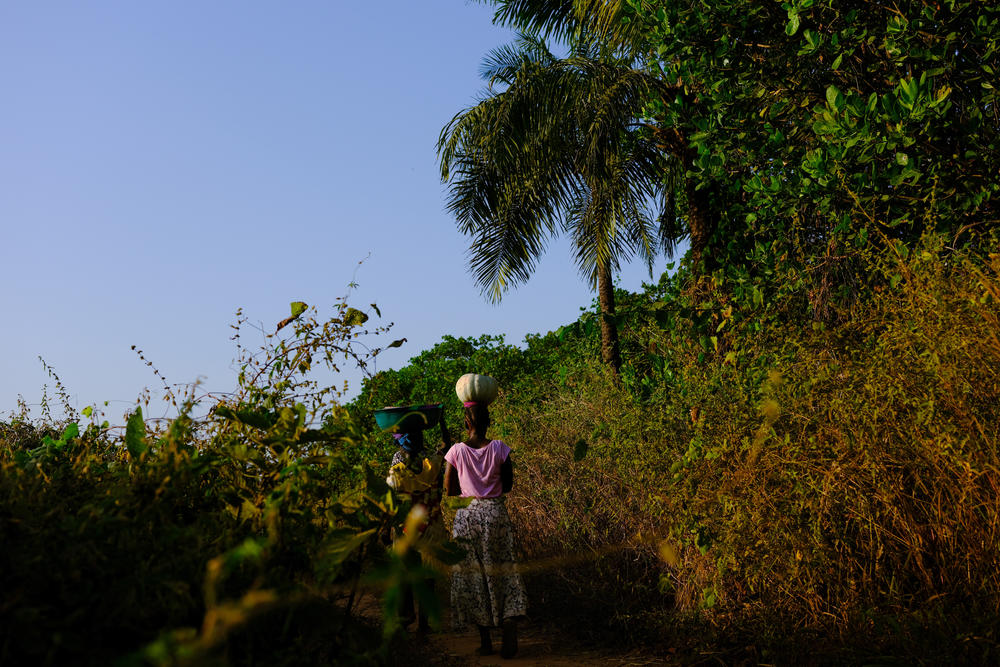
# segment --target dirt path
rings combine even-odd
[[[586,667],[604,665],[620,667],[641,667],[677,664],[668,660],[635,652],[625,653],[599,650],[580,646],[551,627],[544,627],[529,620],[523,623],[519,629],[519,652],[513,659],[503,659],[498,654],[489,656],[479,656],[475,653],[479,646],[478,632],[474,631],[460,633],[444,630],[432,634],[427,638],[433,652],[441,657],[441,665],[460,667],[478,666],[487,667],[568,666],[573,665]],[[494,647],[499,651],[500,639],[498,631],[494,638]]]
[[[638,651],[625,652],[584,646],[552,625],[528,619],[519,624],[519,650],[515,658],[505,659],[499,655],[501,639],[499,630],[494,632],[493,641],[496,655],[478,656],[479,636],[476,630],[460,632],[452,630],[447,608],[441,630],[431,632],[425,639],[427,646],[419,651],[430,662],[441,667],[518,667],[539,666],[566,667],[570,666],[593,667],[601,666],[624,667],[646,667],[678,665],[668,657],[657,657]],[[381,611],[378,598],[370,592],[363,595],[358,604],[357,611],[375,622],[381,622]]]

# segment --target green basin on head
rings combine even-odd
[[[441,418],[443,410],[443,404],[431,404],[427,405],[415,405],[385,408],[374,411],[375,420],[379,428],[385,431],[396,432],[411,432],[425,430],[437,425]]]

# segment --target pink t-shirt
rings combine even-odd
[[[457,443],[451,447],[445,456],[445,460],[455,468],[459,479],[462,497],[492,498],[501,496],[503,492],[500,475],[501,464],[508,459],[511,449],[500,440],[492,440],[486,445],[478,449],[470,447],[464,443]]]

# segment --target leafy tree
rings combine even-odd
[[[967,227],[996,225],[1000,211],[1000,188],[994,175],[1000,146],[1000,118],[994,81],[1000,62],[1000,9],[995,4],[976,2],[837,3],[796,0],[787,3],[734,1],[706,3],[653,0],[630,0],[631,20],[647,26],[647,65],[680,88],[676,95],[657,103],[656,115],[662,130],[675,130],[696,153],[692,174],[720,195],[716,206],[720,220],[731,233],[740,227],[770,240],[788,237],[824,248],[838,237],[864,241],[879,223],[888,237],[912,238],[930,226],[954,232]]]
[[[514,46],[495,50],[486,60],[482,72],[490,87],[487,98],[458,114],[442,131],[438,146],[443,180],[450,183],[449,209],[456,217],[461,231],[472,238],[471,267],[476,279],[492,299],[499,300],[508,287],[528,279],[548,239],[561,231],[573,237],[578,268],[592,286],[596,286],[601,309],[602,356],[616,376],[621,363],[616,324],[612,277],[621,262],[637,254],[649,263],[660,250],[671,253],[679,234],[666,210],[657,218],[653,207],[662,201],[662,184],[679,166],[666,161],[637,119],[656,80],[628,66],[627,60],[579,40],[569,58],[557,59],[539,38],[525,36]]]
[[[455,337],[446,335],[433,347],[410,359],[407,365],[399,369],[381,371],[363,381],[362,391],[348,406],[358,420],[374,428],[371,411],[390,405],[444,403],[446,423],[453,437],[461,437],[463,433],[462,408],[455,391],[456,381],[464,374],[473,372],[489,375],[495,378],[504,390],[509,390],[516,379],[526,372],[527,363],[521,350],[505,342],[502,335],[483,335],[477,338]]]
[[[640,21],[633,20],[633,11],[627,3],[617,0],[493,0],[496,10],[494,21],[524,31],[571,44],[598,42],[604,50],[617,54],[622,66],[636,72],[642,72],[651,76],[648,91],[653,110],[661,108],[662,100],[672,99],[681,90],[679,85],[656,75],[656,69],[648,67],[648,28]],[[693,264],[697,272],[704,266],[702,261],[717,227],[717,213],[712,210],[711,187],[693,174],[697,152],[677,126],[667,127],[649,123],[656,146],[667,156],[664,160],[675,167],[664,179],[667,194],[679,202],[678,213],[670,220],[674,237],[680,238],[686,233],[690,236]]]
[[[653,87],[648,113],[656,119],[656,141],[682,163],[694,259],[707,252],[710,266],[748,264],[748,253],[760,243],[776,257],[788,257],[791,248],[803,249],[811,267],[836,265],[845,246],[865,244],[870,237],[913,239],[928,228],[956,235],[970,229],[994,227],[1000,219],[1000,188],[995,173],[1000,150],[1000,119],[995,82],[1000,63],[1000,7],[972,0],[931,3],[915,0],[886,4],[799,0],[784,2],[661,0],[495,0],[497,22],[572,41],[586,35],[598,36],[610,47],[628,53],[661,79],[661,87]]]

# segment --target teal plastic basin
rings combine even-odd
[[[395,407],[391,407],[375,410],[374,415],[376,423],[381,430],[393,432],[411,432],[425,430],[437,425],[440,421],[443,411],[443,404],[429,404],[427,405],[414,405]]]

